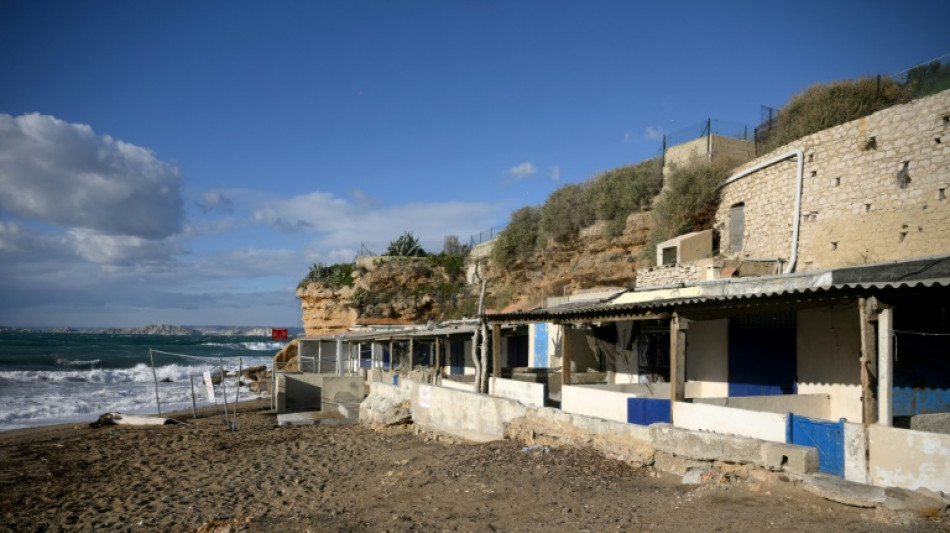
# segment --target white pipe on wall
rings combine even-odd
[[[790,258],[784,272],[786,274],[793,272],[797,262],[800,224],[801,220],[801,205],[803,186],[804,164],[804,152],[800,149],[794,149],[790,151],[769,159],[724,180],[718,185],[721,188],[753,173],[787,159],[791,157],[797,157],[797,173],[795,197],[795,202],[793,210],[793,229]]]

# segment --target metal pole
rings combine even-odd
[[[239,358],[239,369],[238,373],[236,377],[237,381],[235,391],[235,396],[234,409],[232,423],[232,429],[236,431],[236,423],[238,408],[240,386],[241,384],[241,374],[243,370],[243,358]]]
[[[193,407],[193,417],[197,420],[196,401],[194,387],[194,376],[191,374],[190,379],[191,394]]]
[[[228,405],[226,387],[226,383],[224,379],[224,372],[222,366],[222,379],[221,383],[222,389],[222,395],[224,402],[224,413],[226,425],[230,430],[230,418],[228,410]]]
[[[155,394],[158,414],[161,418],[162,414],[160,403],[159,394],[158,383],[154,360],[153,350],[150,348],[149,350],[151,362],[154,383],[155,385]]]

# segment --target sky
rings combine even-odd
[[[156,323],[293,327],[302,324],[296,286],[312,264],[351,261],[362,248],[378,254],[404,231],[412,231],[429,251],[439,252],[448,234],[464,242],[505,224],[513,209],[542,203],[553,190],[659,154],[664,133],[676,138],[708,118],[754,129],[764,106],[778,107],[811,84],[901,71],[950,52],[950,2],[942,1],[870,2],[772,2],[454,1],[184,2],[53,2],[8,0],[0,3],[0,325],[28,327],[130,327]]]

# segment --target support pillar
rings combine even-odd
[[[561,332],[561,348],[562,370],[562,387],[571,384],[571,356],[570,343],[567,338],[570,325],[568,324],[563,324],[560,326]]]
[[[318,348],[317,361],[317,372],[318,374],[322,372],[322,347],[323,341],[318,339],[317,344]]]
[[[497,378],[501,377],[501,349],[502,344],[501,339],[501,324],[492,324],[492,339],[493,377]]]
[[[337,375],[342,376],[344,375],[344,368],[342,346],[343,345],[341,336],[336,336],[336,348],[335,352],[336,364],[336,369]]]
[[[688,326],[688,321],[675,312],[670,323],[670,381],[670,419],[675,424],[673,417],[673,408],[675,403],[685,399],[685,377],[686,355],[686,333]]]
[[[408,351],[408,363],[409,371],[413,371],[414,347],[414,340],[411,336],[409,340]]]
[[[874,324],[877,320],[878,303],[875,297],[858,299],[860,327],[860,337],[861,354],[860,359],[862,395],[862,420],[865,425],[877,423],[877,402],[876,393],[878,385],[878,359]]]
[[[886,426],[893,426],[893,375],[894,365],[892,332],[893,326],[893,318],[894,308],[886,307],[880,311],[878,318],[878,424]]]
[[[434,367],[434,383],[438,384],[438,380],[441,375],[442,347],[442,340],[436,336],[434,343],[434,359],[433,363]]]

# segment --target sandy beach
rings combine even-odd
[[[379,432],[357,425],[278,427],[265,402],[242,403],[235,433],[228,431],[221,413],[208,408],[194,421],[190,412],[174,414],[190,425],[89,427],[86,423],[0,432],[0,531],[328,531],[796,531],[943,531],[949,524],[931,519],[901,524],[882,511],[841,506],[812,495],[789,482],[763,479],[737,469],[701,485],[683,485],[680,477],[632,467],[587,450],[535,448],[528,450],[519,442],[466,444],[414,433],[409,427]]]

